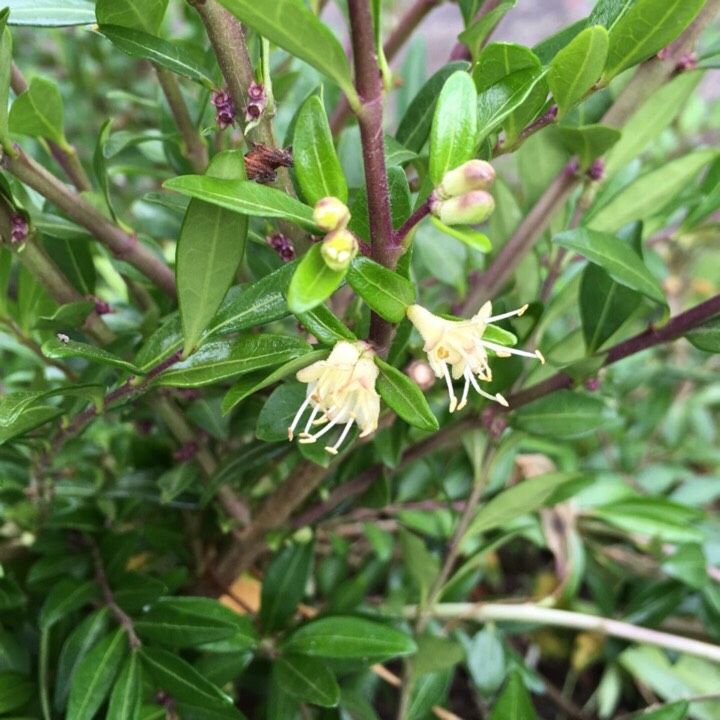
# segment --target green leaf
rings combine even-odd
[[[0,673],[0,714],[4,715],[11,712],[19,709],[26,705],[35,694],[36,690],[34,683],[24,676],[20,674],[12,672]]]
[[[608,55],[609,39],[607,30],[601,25],[586,28],[555,56],[551,64],[547,79],[561,116],[585,97],[602,75]]]
[[[407,715],[408,720],[425,720],[431,712],[433,707],[443,703],[451,680],[451,671],[427,673],[415,679],[413,686],[410,703]]]
[[[494,624],[489,624],[479,631],[466,646],[467,654],[467,666],[474,683],[483,695],[487,697],[498,691],[508,673],[504,648],[501,637]]]
[[[389,322],[398,323],[404,319],[407,307],[415,301],[416,297],[415,286],[406,279],[366,257],[357,257],[351,264],[347,275],[348,283],[362,298],[368,306]]]
[[[301,701],[323,707],[336,707],[340,699],[340,688],[334,675],[328,667],[320,661],[306,656],[286,656],[278,659],[273,665],[273,682],[282,687],[284,691]]]
[[[59,359],[67,357],[81,357],[91,362],[116,367],[140,375],[144,374],[142,370],[133,364],[123,360],[107,350],[80,342],[71,340],[65,342],[57,338],[52,338],[43,344],[42,349],[43,354],[48,358]]]
[[[324,344],[328,345],[332,345],[341,340],[355,341],[357,338],[347,326],[328,308],[324,305],[318,305],[314,309],[304,313],[297,314],[298,321],[313,335]]]
[[[286,640],[282,647],[283,652],[329,659],[357,659],[370,663],[383,662],[392,658],[413,654],[418,649],[413,640],[405,633],[387,625],[357,617],[343,616],[335,616],[322,618],[303,625]]]
[[[14,579],[6,577],[0,577],[0,610],[11,610],[22,606],[26,601],[22,591]]]
[[[290,313],[285,300],[292,276],[300,261],[294,261],[284,265],[251,285],[242,289],[222,308],[209,327],[206,339],[242,330],[281,319]]]
[[[296,315],[311,310],[322,303],[335,292],[344,279],[346,272],[332,270],[326,264],[321,254],[321,244],[317,243],[311,247],[301,260],[291,280],[287,295],[287,302],[291,312]]]
[[[58,661],[54,694],[54,707],[59,710],[64,710],[71,687],[71,679],[75,674],[78,664],[107,632],[110,626],[110,615],[108,607],[104,607],[87,616],[70,634],[64,644]]]
[[[396,134],[396,140],[409,150],[418,153],[422,150],[429,136],[439,95],[447,79],[454,73],[460,70],[468,70],[469,64],[464,61],[457,61],[444,66],[429,78],[412,101],[399,124]]]
[[[79,661],[72,676],[67,716],[73,720],[91,720],[109,695],[124,659],[128,645],[127,634],[120,628],[102,640]]]
[[[17,134],[43,138],[53,141],[64,149],[71,150],[66,141],[63,128],[63,107],[61,95],[56,85],[51,80],[38,76],[32,79],[27,90],[19,95],[12,104],[9,115],[9,127],[11,132]]]
[[[688,716],[689,705],[687,701],[684,700],[675,702],[653,711],[643,713],[638,720],[686,720]]]
[[[211,89],[215,87],[215,83],[205,70],[189,53],[179,46],[141,30],[124,27],[119,25],[101,24],[97,31],[109,40],[115,48],[129,56],[138,59],[147,60],[165,68],[176,74],[198,82]]]
[[[191,353],[210,321],[215,315],[233,280],[244,253],[248,229],[248,217],[195,199],[190,202],[184,218],[177,246],[177,290],[185,340],[183,351],[184,357]],[[214,156],[207,170],[208,176],[226,179],[242,179],[246,177],[242,151],[226,151]]]
[[[87,25],[95,23],[95,9],[91,3],[86,0],[4,0],[3,5],[9,7],[11,14],[7,24],[18,26],[58,27],[78,25]]]
[[[206,618],[210,618],[233,625],[233,635],[226,639],[202,644],[198,649],[204,652],[238,655],[245,654],[251,654],[256,650],[259,643],[259,639],[253,618],[241,615],[217,601],[211,601],[204,604],[203,611]],[[189,603],[199,599],[195,598],[184,598],[183,602]]]
[[[359,105],[359,100],[353,85],[347,57],[341,45],[330,30],[314,14],[310,12],[301,0],[275,0],[271,3],[259,3],[254,0],[218,0],[241,21],[269,40],[335,81],[343,91],[352,105]]]
[[[601,399],[568,390],[561,390],[549,396],[543,397],[513,412],[512,425],[518,428],[537,435],[552,437],[559,439],[570,439],[582,437],[590,434],[614,421],[614,417]]]
[[[458,240],[469,247],[483,253],[487,253],[492,251],[492,245],[490,240],[486,235],[475,230],[467,226],[448,226],[444,224],[435,216],[431,216],[431,221],[438,230]]]
[[[457,71],[446,80],[438,99],[431,128],[429,168],[430,176],[436,186],[440,184],[445,174],[473,158],[477,132],[477,91],[470,75],[464,71]]]
[[[6,395],[0,399],[0,427],[10,427],[30,408],[34,406],[42,400],[58,395],[80,397],[90,399],[97,407],[101,407],[105,391],[104,387],[100,385],[77,385],[72,387],[59,388],[49,391],[21,391]]]
[[[602,25],[610,30],[617,22],[630,8],[634,4],[636,0],[598,0],[593,9],[587,21],[588,26],[598,25]]]
[[[153,381],[154,386],[181,387],[200,387],[266,367],[282,364],[309,351],[310,345],[299,338],[268,334],[244,336],[235,341],[216,341],[208,342],[186,360],[175,365],[170,369],[157,376]]]
[[[607,64],[604,77],[606,82],[624,70],[649,58],[668,45],[689,26],[705,3],[705,0],[640,0],[616,23],[611,33]]]
[[[232,699],[215,685],[207,680],[185,660],[164,650],[144,646],[139,651],[145,668],[153,680],[156,688],[161,688],[177,700],[193,703],[199,702],[207,704],[209,708],[232,706]]]
[[[318,350],[289,361],[276,370],[266,376],[262,373],[251,373],[243,378],[227,392],[222,403],[222,413],[226,414],[246,398],[262,389],[268,387],[276,382],[294,374],[301,369],[317,361],[325,359],[329,355],[329,350]]]
[[[720,353],[720,318],[715,318],[697,327],[686,334],[686,337],[696,348],[705,352],[716,353]]]
[[[53,406],[42,405],[32,407],[25,411],[21,417],[14,423],[6,428],[0,427],[0,445],[16,437],[20,436],[57,418],[62,414],[63,411]]]
[[[557,244],[575,251],[582,255],[591,262],[601,267],[617,282],[663,305],[667,304],[663,291],[658,281],[647,268],[640,257],[627,243],[615,236],[583,228],[577,228],[556,235],[553,241]]]
[[[207,606],[216,604],[215,601],[203,598],[162,598],[152,605],[134,620],[136,631],[141,638],[160,645],[179,648],[190,647],[231,638],[235,633],[236,629],[234,625],[213,617],[207,613]]]
[[[539,720],[532,703],[530,696],[526,688],[519,670],[514,670],[493,708],[488,720],[528,720]]]
[[[95,308],[95,303],[91,301],[82,300],[61,305],[51,316],[40,316],[36,321],[34,327],[41,330],[58,330],[79,327]]]
[[[528,479],[519,484],[502,491],[481,507],[465,534],[465,538],[472,537],[507,524],[520,517],[533,513],[548,502],[557,490],[564,485],[577,479],[579,474],[568,472],[554,472]]]
[[[62,580],[51,589],[41,609],[38,619],[38,626],[42,631],[46,630],[68,614],[88,604],[97,594],[97,585],[91,581],[84,581],[68,578]]]
[[[586,171],[596,159],[603,155],[614,145],[619,141],[622,135],[621,131],[604,125],[595,124],[580,127],[562,126],[558,128],[559,135],[565,148],[572,154],[577,156],[582,171]]]
[[[186,175],[172,178],[164,183],[164,187],[227,209],[242,214],[261,217],[278,217],[284,219],[312,232],[319,232],[313,221],[313,209],[280,190],[253,182],[244,180],[229,180],[197,175]]]
[[[421,604],[425,603],[428,593],[436,580],[440,570],[437,558],[428,550],[424,541],[416,535],[400,527],[398,536],[404,564],[407,572],[414,582],[421,598]]]
[[[12,44],[11,32],[4,26],[7,19],[7,8],[0,15],[0,145],[8,142],[9,127],[8,120],[9,93],[11,78]]]
[[[612,232],[634,220],[642,220],[661,210],[692,182],[704,166],[718,157],[718,150],[706,149],[688,153],[638,178],[614,197],[597,212],[593,213],[588,222],[588,226],[596,230]]]
[[[348,196],[348,188],[334,145],[323,102],[317,95],[310,95],[301,107],[295,127],[293,141],[293,153],[297,178],[304,196],[312,206],[325,197],[336,197],[346,204]]]
[[[151,34],[158,32],[167,8],[169,0],[97,0],[96,9],[97,24],[111,25],[137,29]]]
[[[667,574],[694,589],[700,590],[708,584],[709,579],[707,570],[708,562],[700,544],[686,544],[681,546],[668,558],[662,563],[662,568]]]
[[[481,49],[484,42],[506,13],[516,5],[517,0],[505,0],[498,4],[495,8],[483,14],[479,19],[458,35],[458,40],[468,47],[473,57],[477,57]]]
[[[283,628],[295,613],[304,593],[312,565],[315,546],[311,543],[291,545],[272,560],[267,569],[263,580],[260,613],[260,621],[265,632],[271,633]]]
[[[380,374],[377,381],[377,389],[384,402],[400,417],[411,425],[427,431],[433,431],[439,428],[438,422],[431,410],[420,388],[404,373],[376,357],[375,362],[380,370]]]
[[[107,720],[138,720],[140,716],[140,711],[142,699],[142,671],[138,652],[133,650],[123,666],[112,692],[107,716]]]

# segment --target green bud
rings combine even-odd
[[[431,206],[431,213],[447,226],[467,224],[472,226],[483,222],[494,212],[495,204],[493,197],[487,192],[480,190],[476,190],[442,201],[435,200]]]
[[[324,231],[329,232],[346,227],[349,221],[351,216],[347,206],[340,199],[333,197],[327,197],[318,201],[314,207],[313,216],[314,222]]]
[[[446,173],[436,191],[437,197],[441,200],[446,200],[476,190],[488,190],[492,185],[495,178],[495,172],[492,166],[486,161],[474,159],[467,162],[455,169]]]
[[[327,234],[322,243],[321,250],[322,257],[329,268],[335,271],[341,271],[346,269],[357,254],[359,249],[357,238],[344,227]]]

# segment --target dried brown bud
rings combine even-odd
[[[261,143],[255,143],[250,150],[245,156],[245,165],[248,178],[250,180],[262,183],[272,182],[276,179],[277,175],[276,171],[278,167],[293,167],[293,157],[291,148],[281,149],[277,149]]]

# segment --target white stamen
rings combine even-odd
[[[449,412],[452,413],[454,412],[456,408],[458,403],[457,398],[454,393],[452,382],[447,363],[444,361],[442,361],[443,372],[447,385],[449,394],[450,402]]]
[[[493,401],[498,402],[504,406],[508,406],[508,404],[504,397],[498,393],[494,396],[482,390],[474,376],[470,373],[467,377],[470,379],[474,388],[481,396]]]
[[[301,433],[301,437],[304,436],[308,436],[311,427],[317,415],[321,409],[319,405],[316,405],[313,410],[305,426],[303,433]]]
[[[329,423],[316,434],[301,438],[299,442],[304,444],[316,442],[318,438],[322,437],[324,435],[331,429],[345,419],[346,412],[343,408],[335,418],[331,419]]]
[[[541,350],[536,350],[535,353],[536,356],[543,365],[546,363],[545,359],[543,355],[540,351]]]
[[[465,383],[464,388],[462,395],[461,400],[456,410],[461,410],[467,404],[467,400],[470,386],[470,381],[468,375],[472,378],[472,372],[470,368],[466,367],[464,375],[465,379]]]
[[[288,430],[288,438],[291,442],[293,440],[294,432],[304,412],[312,400],[311,395],[308,395],[296,414],[291,425]]]
[[[512,355],[516,355],[539,359],[535,352],[533,353],[496,344],[485,340],[479,341],[485,346],[495,351],[500,357]]]
[[[507,312],[503,314],[495,316],[489,317],[483,321],[487,324],[505,319],[510,317],[517,316],[522,316],[530,305],[526,304],[518,309],[513,311]]]
[[[330,447],[324,447],[325,451],[331,454],[336,455],[338,454],[338,449],[343,443],[349,433],[351,428],[353,424],[353,421],[349,421],[351,422],[346,423],[345,427],[339,439],[334,446]]]

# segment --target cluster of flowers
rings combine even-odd
[[[28,233],[28,222],[24,215],[18,213],[12,215],[11,243],[21,243],[26,240]]]
[[[236,118],[236,110],[233,102],[229,94],[224,91],[215,91],[212,96],[211,103],[216,107],[216,123],[222,131],[229,126],[235,126]]]
[[[252,82],[247,91],[248,102],[244,110],[246,122],[251,124],[246,128],[246,131],[257,124],[264,113],[267,103],[267,98],[263,84]],[[216,107],[216,123],[222,131],[229,126],[236,126],[236,109],[233,100],[226,91],[218,90],[213,92],[211,103]]]
[[[311,411],[299,438],[299,443],[314,443],[339,424],[344,426],[337,442],[324,450],[335,455],[355,424],[363,438],[377,429],[380,410],[380,397],[375,387],[379,372],[372,347],[364,341],[339,341],[326,360],[316,362],[298,372],[296,376],[299,381],[308,385],[304,402],[298,410],[288,430],[288,438],[292,440],[304,414],[311,407]],[[488,352],[498,357],[517,355],[545,361],[540,351],[530,352],[509,347],[484,339],[487,328],[492,323],[523,314],[528,306],[493,316],[491,303],[487,302],[471,320],[449,319],[434,314],[416,303],[407,307],[406,315],[422,337],[430,368],[437,378],[444,378],[448,391],[450,413],[462,409],[467,403],[471,385],[481,397],[508,406],[507,400],[500,394],[491,394],[482,389],[479,383],[493,381]],[[474,160],[446,174],[429,199],[431,213],[448,225],[482,222],[493,212],[494,201],[487,191],[494,179],[493,167],[483,161]],[[315,206],[314,219],[318,226],[327,231],[321,250],[326,264],[333,269],[345,268],[358,252],[357,239],[346,229],[351,214],[338,198],[325,198]],[[465,384],[459,401],[455,392],[453,381],[463,378]]]

